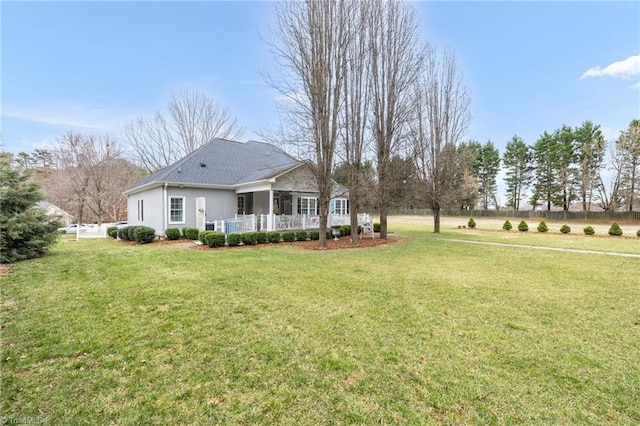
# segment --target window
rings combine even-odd
[[[348,199],[342,198],[331,199],[330,206],[330,214],[344,215],[348,215],[349,213]]]
[[[299,204],[298,213],[300,214],[312,216],[319,214],[318,209],[318,202],[317,198],[313,197],[300,197],[299,200]]]
[[[137,217],[138,221],[143,222],[144,220],[144,205],[143,200],[138,200],[137,203]]]
[[[169,218],[170,223],[185,223],[184,216],[184,197],[170,197],[170,220]]]
[[[241,215],[245,214],[245,196],[243,195],[239,195],[237,198],[237,214],[241,214]]]

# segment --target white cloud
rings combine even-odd
[[[589,77],[602,77],[606,76],[611,77],[628,78],[635,75],[640,75],[640,55],[634,55],[636,56],[631,56],[621,61],[614,62],[611,64],[603,68],[596,66],[588,69],[581,77],[581,79]]]
[[[631,88],[636,90],[640,90],[640,82],[637,83],[632,86],[631,87]]]

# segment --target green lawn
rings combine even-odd
[[[401,218],[391,218],[391,231],[404,237],[394,245],[370,249],[335,251],[303,251],[291,246],[272,245],[232,250],[194,250],[179,246],[129,246],[110,240],[63,240],[47,257],[15,264],[10,276],[2,279],[2,417],[10,423],[26,419],[51,424],[198,424],[639,424],[640,412],[640,259],[492,246],[469,245],[436,239],[429,229],[405,224]],[[469,231],[447,228],[442,237],[469,238]],[[637,252],[638,241],[628,239],[618,250]],[[581,236],[546,236],[549,245],[562,238],[590,241]],[[473,238],[493,240],[498,233],[478,232]]]

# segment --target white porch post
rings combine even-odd
[[[268,213],[269,221],[268,228],[269,232],[274,230],[274,225],[273,227],[274,222],[273,217],[274,217],[273,208],[273,190],[269,188],[269,215]]]

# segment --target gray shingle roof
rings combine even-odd
[[[245,143],[221,139],[214,139],[193,152],[174,163],[150,175],[133,186],[130,190],[156,182],[230,186],[272,178],[303,164],[275,146],[267,143],[251,141]]]

